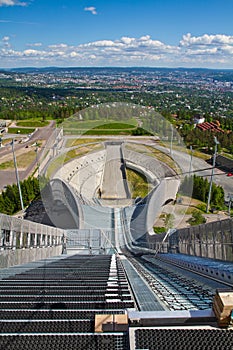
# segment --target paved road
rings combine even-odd
[[[129,197],[129,192],[125,172],[125,167],[122,160],[121,145],[110,145],[110,144],[106,146],[106,159],[103,177],[102,186],[102,190],[101,199],[124,199]]]
[[[227,177],[226,173],[216,168],[215,167],[214,174],[214,181],[217,185],[221,185],[224,190],[226,200],[229,193],[233,194],[233,177]],[[210,179],[212,166],[204,160],[193,156],[192,161],[192,166],[193,174],[206,177],[209,181]],[[191,157],[184,148],[183,152],[172,149],[172,155],[173,159],[178,163],[181,169],[182,173],[189,173],[191,160]],[[136,143],[142,143],[151,146],[160,150],[170,155],[170,149],[160,146],[154,142],[156,141],[150,137],[144,137],[144,140],[137,139]]]
[[[45,127],[41,128],[37,128],[37,129],[33,134],[28,141],[20,144],[19,143],[15,143],[14,147],[15,151],[19,150],[20,149],[25,148],[25,146],[30,145],[36,141],[39,140],[48,140],[55,127],[55,121],[51,121],[49,125]],[[8,145],[5,147],[0,148],[0,158],[5,155],[10,154],[12,151],[11,145]],[[17,136],[12,134],[8,134],[7,133],[6,138],[12,138],[12,139]],[[25,135],[24,135],[25,137],[27,136]],[[19,136],[18,134],[17,137]]]
[[[227,177],[226,173],[216,168],[214,171],[214,181],[217,185],[221,185],[223,187],[225,194],[226,199],[229,193],[233,193],[233,177]],[[206,161],[196,157],[193,157],[192,160],[191,170],[193,171],[193,174],[206,177],[210,180],[212,166],[206,162]],[[191,160],[191,156],[187,153],[175,150],[173,150],[172,155],[173,159],[180,165],[181,170],[184,174],[189,173]],[[169,154],[169,151],[163,147],[156,145],[155,148],[165,151]]]
[[[55,121],[51,121],[49,125],[47,127],[39,128],[37,130],[31,137],[27,142],[21,144],[15,143],[14,147],[15,151],[16,152],[25,148],[25,146],[30,145],[34,143],[38,140],[49,140],[49,139],[51,135],[54,130],[55,125]],[[7,184],[11,184],[16,183],[15,169],[7,171],[0,170],[0,192]],[[19,171],[19,176],[20,180],[22,180],[28,177],[32,171],[32,170],[36,165],[36,160],[35,160],[30,164],[28,164],[28,168],[24,171]],[[11,145],[2,148],[0,148],[0,164],[1,162],[1,157],[8,155],[9,155],[9,160],[13,160],[12,149]],[[39,160],[41,153],[42,155],[43,150],[41,149],[38,153],[38,158]],[[14,135],[6,135],[8,136],[13,138],[16,136]]]
[[[215,167],[214,174],[214,181],[217,185],[221,185],[224,190],[226,200],[229,193],[233,194],[233,177],[227,177],[226,173],[216,168]],[[196,175],[207,177],[209,181],[210,179],[212,166],[204,160],[193,156],[192,161],[192,169]],[[173,149],[172,154],[173,159],[178,163],[181,169],[182,173],[189,173],[191,160],[191,157],[184,148],[184,152],[178,151]],[[136,142],[146,144],[153,147],[158,149],[170,155],[170,149],[160,146],[150,137],[144,137],[144,140],[137,139]]]

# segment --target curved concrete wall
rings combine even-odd
[[[135,166],[139,166],[139,170],[140,169],[144,168],[145,172],[146,173],[150,174],[154,174],[156,178],[160,180],[165,178],[168,177],[175,176],[176,172],[167,165],[163,163],[155,158],[150,156],[129,150],[128,149],[124,147],[123,153],[125,161],[129,163],[130,164],[135,164]]]
[[[82,197],[88,201],[92,201],[97,189],[101,183],[102,175],[104,168],[106,152],[105,150],[101,150],[103,151],[94,152],[79,158],[74,159],[69,162],[65,164],[54,174],[53,178],[59,178],[67,183],[69,183],[74,189],[80,193]]]
[[[133,212],[131,219],[130,229],[135,240],[141,237],[152,230],[156,218],[160,213],[162,207],[168,199],[175,199],[179,184],[179,180],[176,176],[175,171],[156,159],[124,148],[123,151],[124,159],[129,167],[134,167],[134,169],[146,175],[156,187],[150,192],[148,196],[141,201],[135,206],[131,208]],[[92,201],[92,205],[97,205],[93,201],[93,197],[97,188],[101,182],[101,177],[103,173],[106,154],[106,150],[92,153],[80,158],[73,160],[67,164],[55,174],[58,178],[65,179],[74,186],[70,187],[69,191],[75,193],[72,195],[78,199],[78,194],[74,191],[73,187],[85,197]],[[75,218],[75,212],[77,211],[83,219],[82,206],[85,213],[85,222],[88,217],[86,206],[78,204],[71,204],[71,212],[73,219]],[[79,217],[79,227],[75,227],[80,229],[81,221]],[[77,203],[80,200],[76,199]],[[71,200],[74,202],[74,198]],[[86,204],[85,202],[81,204]]]
[[[42,197],[46,211],[52,223],[57,227],[64,229],[77,229],[82,228],[83,222],[83,211],[80,203],[77,196],[74,194],[74,190],[69,184],[64,181],[60,179],[52,179],[50,182],[42,192]]]
[[[147,197],[146,197],[140,202],[136,206],[131,218],[130,228],[132,236],[136,240],[143,236],[145,234],[152,232],[154,223],[156,218],[162,211],[162,207],[168,199],[174,200],[176,197],[180,182],[179,179],[173,178],[167,178],[169,179],[164,179],[151,191]]]
[[[127,166],[145,175],[151,183],[156,184],[156,185],[150,193],[136,205],[131,218],[130,229],[133,239],[136,240],[149,233],[153,233],[153,228],[156,217],[161,213],[163,205],[169,200],[175,200],[177,192],[179,187],[180,181],[175,171],[167,165],[152,157],[129,150],[124,147],[124,155]]]
[[[156,174],[153,173],[149,170],[142,166],[138,164],[133,163],[132,161],[126,160],[125,159],[126,168],[128,168],[134,170],[143,175],[146,177],[148,182],[155,185],[158,184],[159,181],[158,180]]]

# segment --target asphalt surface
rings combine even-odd
[[[181,169],[181,173],[185,175],[192,174],[197,174],[195,175],[206,177],[210,182],[212,170],[212,166],[204,160],[193,156],[191,161],[191,156],[187,153],[175,150],[172,150],[172,158],[177,162]],[[229,193],[233,194],[233,177],[228,177],[227,174],[219,169],[215,168],[214,173],[213,182],[217,184],[222,186],[224,190],[226,200]],[[165,148],[157,145],[152,147],[154,147],[169,154],[171,153]]]
[[[101,199],[125,199],[129,197],[129,192],[125,174],[125,168],[124,164],[122,160],[121,149],[121,145],[106,145],[106,159],[103,177],[102,186],[102,190]]]
[[[14,148],[16,155],[17,159],[17,151],[24,149],[26,146],[30,146],[38,140],[46,140],[46,144],[48,142],[53,131],[55,127],[55,121],[51,121],[47,127],[39,128],[35,131],[31,137],[25,142],[20,144],[15,142]],[[16,179],[15,170],[0,170],[0,192],[6,185],[16,183]],[[21,181],[27,178],[35,167],[37,162],[36,160],[30,164],[28,164],[28,168],[24,171],[19,171],[19,177]],[[11,145],[6,145],[8,146],[0,148],[0,163],[1,161],[1,157],[9,155],[9,160],[13,160],[12,149]],[[44,149],[38,149],[38,160],[39,160],[42,153]],[[7,134],[7,138],[12,138],[16,137],[16,135]]]
[[[137,142],[135,143],[145,144],[153,147],[171,156],[174,160],[179,166],[181,170],[181,174],[187,175],[189,174],[194,174],[205,177],[210,181],[212,169],[212,166],[204,160],[193,156],[191,160],[191,157],[184,148],[184,151],[179,151],[172,148],[172,154],[170,154],[170,149],[158,145],[154,139],[150,137],[144,137],[144,139],[138,138],[137,137],[136,141],[130,137],[125,141]],[[223,187],[225,194],[225,199],[228,200],[228,194],[233,194],[233,177],[228,177],[227,173],[215,167],[214,172],[213,182]]]

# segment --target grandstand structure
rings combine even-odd
[[[79,203],[79,217],[77,226],[81,229],[98,228],[109,230],[113,229],[113,224],[114,208],[118,207],[122,210],[126,209],[128,219],[135,241],[143,235],[148,233],[152,230],[155,219],[161,212],[161,207],[166,203],[175,199],[180,181],[179,177],[173,169],[155,158],[138,153],[127,149],[122,141],[113,141],[104,143],[104,149],[99,151],[89,153],[79,158],[76,158],[60,166],[53,174],[50,187],[56,183],[57,189],[60,185],[59,196],[64,204],[68,196],[74,195]],[[152,189],[146,198],[140,199],[136,203],[131,197],[127,183],[125,171],[126,167],[132,169],[136,170],[146,176],[148,181],[151,185]],[[54,213],[55,197],[54,190],[45,192],[44,202],[48,202],[52,208]],[[71,205],[69,211],[77,213],[77,209]],[[64,229],[67,221],[63,220]],[[47,195],[51,192],[51,196]],[[57,220],[54,216],[53,220]]]
[[[176,197],[180,179],[176,171],[157,159],[128,149],[122,141],[106,142],[103,149],[71,160],[55,169],[48,183],[42,192],[43,209],[46,214],[46,220],[35,218],[35,222],[23,219],[0,215],[1,248],[0,257],[0,315],[1,319],[0,346],[4,349],[59,349],[115,349],[119,350],[164,349],[196,349],[197,343],[200,349],[230,349],[233,339],[233,332],[229,329],[233,318],[231,314],[233,266],[233,240],[232,219],[221,225],[211,237],[211,227],[205,230],[206,245],[197,245],[197,239],[201,240],[201,227],[191,233],[192,241],[185,239],[190,233],[172,230],[157,238],[152,231],[155,218],[161,213],[161,208]],[[151,184],[151,190],[145,198],[132,199],[126,181],[126,167],[142,172]],[[226,290],[229,296],[227,313],[221,309],[218,318],[212,306],[216,290]],[[47,153],[40,170],[48,170],[48,163],[61,157],[61,149],[51,154]],[[222,249],[224,242],[227,233],[227,250]],[[220,250],[228,254],[212,256]],[[214,264],[215,258],[222,259],[221,264]],[[201,256],[195,261],[196,255]]]

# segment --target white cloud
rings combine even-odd
[[[20,51],[15,51],[8,43],[9,37],[6,36],[1,39],[2,45],[0,48],[0,58],[1,66],[5,65],[6,67],[10,64],[16,66],[25,65],[26,59],[28,65],[39,65],[38,62],[43,61],[43,65],[84,66],[90,65],[95,66],[112,66],[117,65],[128,66],[132,65],[145,66],[177,66],[216,67],[222,67],[233,68],[233,37],[220,34],[214,35],[203,34],[205,35],[195,37],[190,34],[185,34],[178,45],[170,45],[152,38],[148,35],[141,36],[139,38],[124,36],[116,40],[100,40],[81,44],[76,46],[63,43],[58,43],[50,45],[46,47],[43,44],[43,50],[40,49],[41,43],[27,44],[25,49]]]
[[[183,46],[203,45],[223,45],[228,44],[232,45],[233,43],[233,36],[229,36],[221,34],[211,35],[205,34],[201,36],[197,37],[193,36],[189,33],[185,34],[187,35],[183,35],[183,39],[180,41],[180,45]]]
[[[39,42],[37,43],[30,43],[26,45],[29,47],[41,47],[42,45],[43,44]]]
[[[28,49],[23,51],[23,55],[28,56],[33,56],[31,57],[39,56],[47,53],[45,52],[32,49]]]
[[[9,41],[10,41],[10,37],[9,36],[6,36],[2,37],[0,44],[6,48],[8,47],[9,49],[11,46],[11,45]]]
[[[39,23],[33,22],[18,21],[4,20],[0,20],[0,23],[8,23],[21,24],[32,25],[36,25]]]
[[[201,36],[193,36],[189,33],[184,35],[180,43],[180,48],[184,55],[183,59],[188,60],[191,62],[195,59],[195,63],[198,64],[198,62],[214,64],[217,66],[219,63],[224,64],[228,68],[233,68],[233,36],[229,36],[224,34],[217,34],[213,35],[205,34]]]
[[[28,3],[20,1],[14,0],[0,0],[0,7],[3,6],[27,6],[28,4]]]
[[[8,42],[10,39],[10,37],[8,36],[4,36],[2,39],[3,42]]]
[[[119,40],[124,44],[129,45],[133,43],[135,39],[134,38],[124,37],[123,37]]]
[[[96,47],[105,47],[114,46],[114,42],[110,40],[101,40],[103,41],[98,41],[84,44],[80,45],[80,48],[87,48],[91,47],[89,48]]]
[[[73,51],[70,53],[70,57],[72,58],[76,58],[80,56],[77,52]]]
[[[92,7],[85,7],[84,10],[85,11],[91,12],[93,15],[97,15],[97,12],[95,7],[91,6]]]
[[[67,44],[61,43],[60,44],[50,45],[47,47],[53,50],[56,50],[65,49],[69,46]]]

